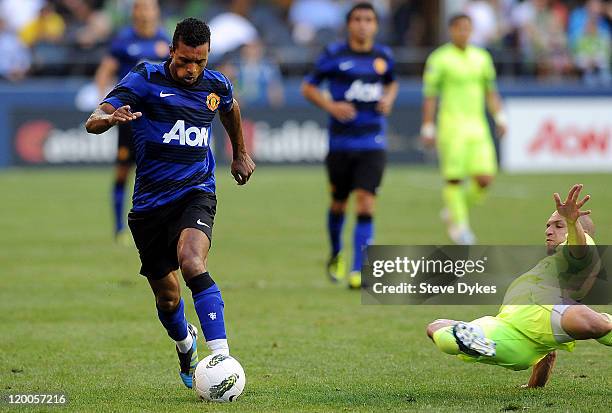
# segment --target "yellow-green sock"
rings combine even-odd
[[[612,330],[605,335],[597,339],[598,342],[607,346],[612,346]],[[607,313],[600,313],[604,316],[611,322],[612,322],[612,315],[611,315]]]
[[[481,204],[484,197],[486,193],[486,188],[482,188],[475,179],[471,179],[469,183],[467,188],[467,192],[466,196],[468,207],[472,207],[472,206]]]
[[[461,184],[447,184],[443,187],[443,197],[446,207],[449,212],[452,223],[456,225],[468,225],[468,212],[466,198],[464,189]]]
[[[448,354],[455,355],[460,354],[459,347],[452,332],[453,326],[446,326],[435,331],[433,335],[433,340],[437,347],[443,352]]]

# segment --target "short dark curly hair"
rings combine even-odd
[[[459,13],[451,16],[448,21],[448,25],[449,27],[454,25],[458,22],[463,19],[465,19],[469,22],[472,23],[472,19],[471,18],[468,14],[463,13]]]
[[[371,3],[365,2],[360,2],[356,4],[347,12],[345,18],[347,25],[350,21],[354,12],[358,10],[369,10],[373,12],[377,21],[378,21],[378,16],[374,7]]]
[[[195,18],[186,18],[178,23],[174,32],[172,43],[173,48],[176,49],[180,40],[184,44],[190,47],[196,47],[208,43],[210,46],[210,38],[211,34],[209,26],[204,22]]]

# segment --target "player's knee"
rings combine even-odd
[[[598,338],[604,335],[610,331],[610,327],[608,322],[605,318],[594,312],[592,313],[586,313],[574,318],[571,323],[567,323],[567,327],[562,325],[568,334],[575,339],[585,339]]]
[[[599,314],[595,314],[590,317],[588,322],[586,324],[587,333],[593,338],[598,338],[606,334],[610,331],[610,324],[607,319]]]
[[[426,328],[426,333],[429,338],[433,340],[433,336],[434,332],[438,329],[435,325],[435,323],[430,323]]]
[[[455,323],[453,320],[443,319],[437,319],[429,324],[426,328],[426,333],[429,338],[433,340],[433,336],[435,332],[441,328],[451,325]]]
[[[169,313],[174,312],[179,304],[180,300],[180,294],[177,292],[165,292],[156,296],[156,305],[159,310],[163,312]]]
[[[364,204],[360,205],[357,205],[356,209],[356,213],[359,217],[363,217],[370,220],[373,217],[375,209],[373,204]]]
[[[371,216],[374,214],[375,202],[375,195],[367,191],[363,190],[358,190],[356,198],[356,213],[361,216]]]
[[[607,331],[612,331],[612,316],[606,313],[600,313],[601,316],[606,324]]]
[[[179,264],[183,275],[185,279],[187,279],[199,274],[206,272],[206,262],[205,258],[193,253],[188,252],[180,253],[179,260]]]

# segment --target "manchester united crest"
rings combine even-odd
[[[214,93],[210,93],[207,97],[206,100],[206,104],[209,110],[214,111],[218,108],[220,101],[220,99],[218,95]]]
[[[385,59],[378,57],[380,58],[376,58],[373,62],[373,67],[375,71],[378,75],[383,75],[387,70],[388,65]]]

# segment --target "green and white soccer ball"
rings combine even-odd
[[[223,402],[230,402],[234,401],[240,396],[244,389],[246,382],[246,377],[243,368],[237,360],[230,356],[218,354],[208,356],[199,362],[194,373],[193,380],[193,387],[200,399],[208,401]]]

